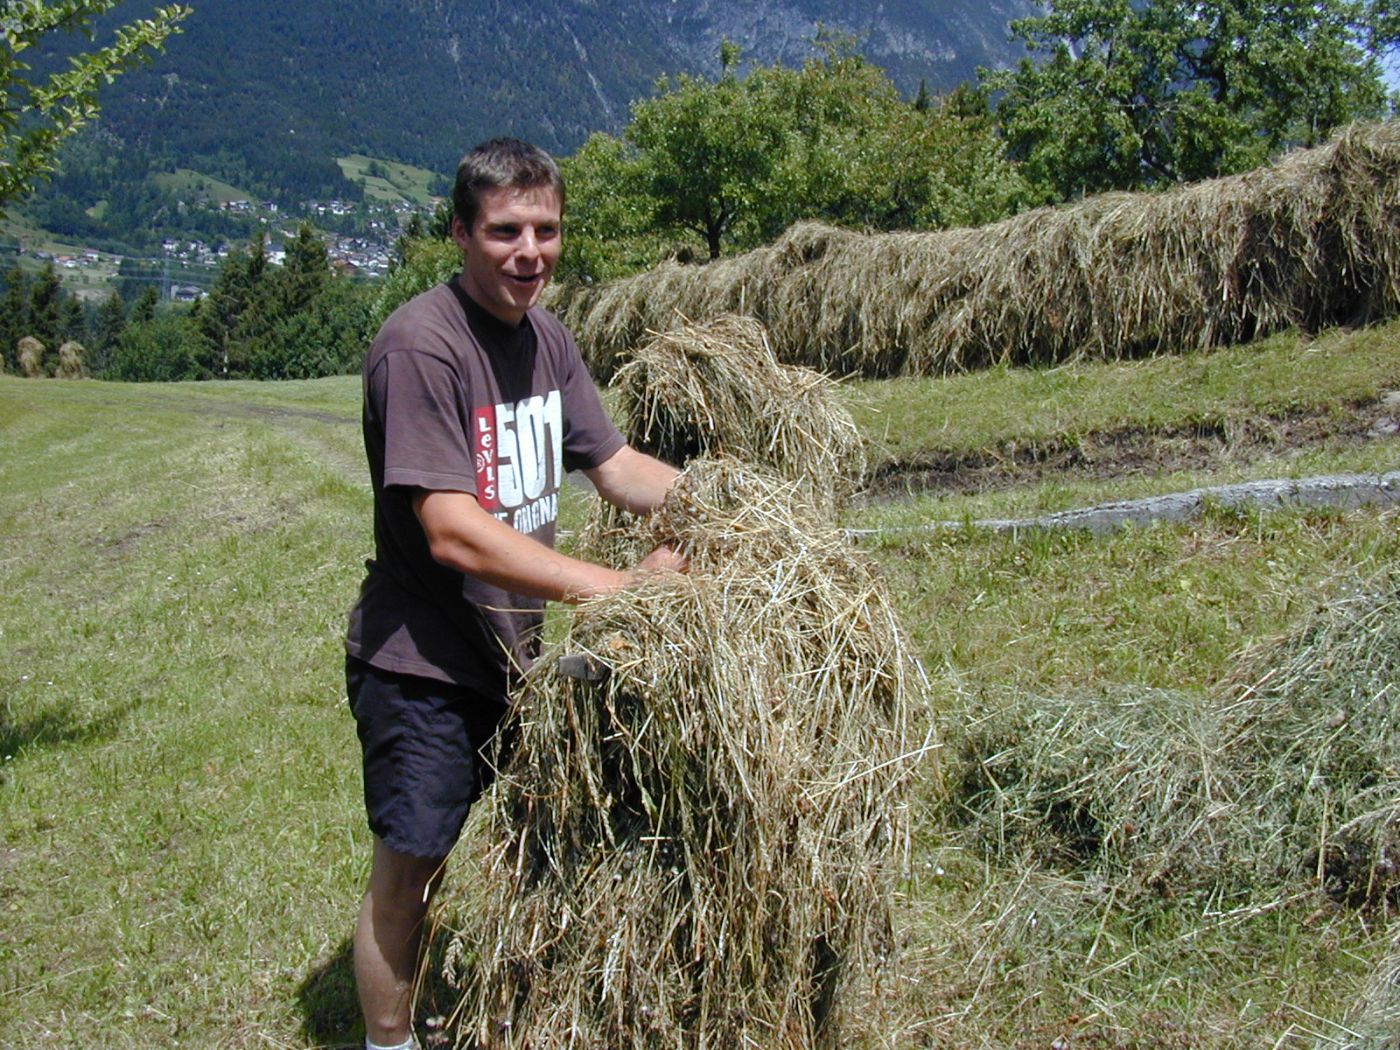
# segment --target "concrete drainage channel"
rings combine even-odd
[[[1097,534],[1109,533],[1124,526],[1188,520],[1199,515],[1208,506],[1270,510],[1313,507],[1348,508],[1379,505],[1400,506],[1400,470],[1381,474],[1346,474],[1291,480],[1267,480],[1201,488],[1174,494],[1109,503],[1030,518],[963,521],[934,521],[919,525],[878,529],[846,529],[850,537],[872,536],[973,527],[1002,532],[1056,529],[1078,529]]]

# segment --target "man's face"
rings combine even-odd
[[[561,206],[555,191],[547,186],[524,188],[490,188],[480,195],[478,212],[471,230],[467,230],[459,218],[453,217],[452,235],[464,254],[462,282],[465,291],[490,314],[511,325],[519,324],[528,309],[535,304],[554,270],[561,248]]]

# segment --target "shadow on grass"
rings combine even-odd
[[[330,958],[315,966],[298,987],[296,996],[303,1015],[302,1031],[309,1044],[321,1047],[359,1047],[363,1045],[363,1030],[356,992],[353,968],[352,940],[347,936]]]
[[[114,738],[120,725],[140,704],[140,700],[132,700],[119,705],[95,718],[82,720],[70,709],[50,710],[20,721],[10,721],[0,707],[0,756],[13,755],[30,748],[106,742]]]
[[[364,1032],[357,996],[353,968],[352,938],[347,937],[332,955],[311,970],[297,989],[297,999],[303,1015],[302,1033],[309,1044],[327,1050],[358,1050],[363,1046]],[[425,1031],[425,1020],[450,1016],[460,994],[442,977],[443,961],[451,932],[439,927],[431,942],[427,980],[420,992],[415,1012],[420,1041],[426,1048],[445,1044],[433,1029]]]

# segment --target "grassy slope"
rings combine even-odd
[[[176,193],[191,194],[198,192],[216,202],[225,203],[237,200],[251,201],[255,198],[244,190],[218,179],[188,168],[178,168],[171,172],[161,172],[152,176],[152,181],[162,188]]]
[[[337,158],[337,162],[346,178],[353,182],[363,182],[367,196],[377,199],[391,201],[403,200],[416,205],[427,204],[431,199],[430,187],[436,175],[429,170],[395,161],[377,160],[386,177],[370,176],[366,172],[375,159],[361,154],[352,154],[344,157]]]
[[[356,748],[341,696],[339,635],[370,543],[353,377],[304,383],[144,386],[0,380],[0,866],[0,1030],[13,1046],[349,1046],[355,1027],[344,955],[365,860]],[[886,568],[949,718],[975,709],[979,691],[1158,685],[1200,690],[1230,671],[1238,647],[1281,631],[1348,571],[1392,563],[1400,552],[1395,513],[1215,515],[1191,525],[1091,537],[1002,538],[973,532],[889,537],[870,546]],[[924,837],[911,886],[909,949],[890,1042],[899,1046],[1046,1046],[1062,1035],[1080,1046],[1255,1046],[1339,1016],[1380,949],[1380,931],[1353,913],[1318,913],[1316,900],[1267,914],[1208,918],[1186,901],[1061,929],[1050,890],[1004,892],[1007,876]],[[1394,381],[1393,328],[1323,340],[1325,359],[1284,339],[1256,353],[863,387],[862,425],[907,459],[934,445],[980,446],[1180,413],[1257,412],[1263,404],[1371,397]],[[1047,931],[1011,956],[984,951],[985,932],[1017,921]],[[939,516],[977,512],[976,496],[940,502]],[[1389,438],[1366,453],[1394,468],[1400,443]],[[1055,504],[1064,494],[1019,493],[1025,505]],[[1316,461],[1320,469],[1346,465],[1348,452]],[[882,508],[857,514],[862,525],[886,519]]]

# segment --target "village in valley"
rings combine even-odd
[[[212,209],[248,220],[249,227],[263,232],[264,254],[269,264],[280,267],[285,259],[285,243],[295,237],[301,223],[309,223],[321,234],[332,271],[353,279],[383,278],[389,272],[395,244],[412,215],[425,209],[405,199],[385,200],[367,198],[362,202],[339,199],[303,201],[293,209],[268,200],[202,198],[182,203],[181,210]],[[68,289],[81,299],[93,300],[105,297],[119,279],[135,277],[158,287],[165,302],[194,302],[206,295],[220,265],[244,239],[205,239],[194,236],[163,238],[158,253],[141,256],[83,246],[55,244],[47,239],[18,237],[10,245],[25,270],[51,263]],[[439,203],[434,197],[426,204],[429,211]]]

